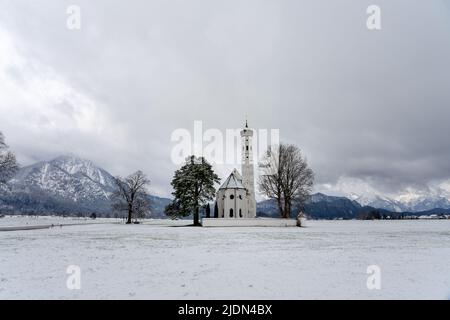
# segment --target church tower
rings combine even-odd
[[[249,129],[247,121],[246,119],[245,128],[240,131],[242,143],[242,181],[244,186],[247,190],[248,208],[247,218],[256,218],[256,205],[254,181],[254,173],[253,152],[252,148],[253,130]]]

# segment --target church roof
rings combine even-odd
[[[221,186],[219,189],[245,189],[245,188],[242,183],[242,178],[239,173],[235,168],[233,171]]]

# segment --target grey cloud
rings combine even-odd
[[[42,142],[32,145],[26,131],[20,133],[2,116],[0,123],[12,145],[23,159],[44,158],[71,150],[95,161],[114,173],[122,174],[142,168],[151,176],[155,191],[166,196],[170,192],[169,181],[176,166],[170,163],[170,133],[177,128],[192,128],[194,120],[203,120],[205,127],[236,128],[242,125],[245,114],[249,115],[250,124],[258,128],[280,128],[282,140],[298,144],[303,149],[316,173],[318,184],[334,183],[342,176],[368,179],[380,189],[390,193],[407,186],[422,186],[434,179],[450,179],[450,127],[447,122],[450,117],[450,6],[443,0],[422,1],[392,0],[376,1],[382,11],[382,31],[371,32],[365,28],[367,1],[153,1],[74,1],[82,8],[82,30],[70,31],[65,28],[66,9],[73,1],[0,1],[4,9],[0,13],[0,26],[12,34],[22,55],[31,61],[47,66],[63,77],[74,89],[93,99],[106,119],[111,140],[128,142],[125,146],[117,143],[105,144],[101,137],[78,132],[65,132],[64,144],[54,143],[50,133],[42,132]]]

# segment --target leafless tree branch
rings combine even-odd
[[[259,190],[268,197],[276,200],[281,217],[288,218],[290,215],[293,202],[302,207],[308,198],[312,190],[314,175],[312,170],[308,167],[307,160],[303,158],[299,148],[293,145],[281,144],[277,146],[272,146],[268,151],[266,156],[263,160],[260,167],[263,168],[263,173],[260,177],[258,182]]]

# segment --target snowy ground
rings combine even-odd
[[[101,218],[93,219],[81,217],[80,218],[72,217],[50,216],[25,216],[18,215],[14,216],[7,216],[3,218],[0,218],[0,228],[5,227],[14,226],[27,226],[48,225],[55,224],[53,225],[68,224],[81,224],[104,223],[120,223],[123,219],[105,218]]]
[[[329,298],[384,299],[450,299],[450,220],[419,221],[308,221],[306,228],[204,228],[182,227],[187,221],[150,220],[141,225],[118,225],[118,220],[100,219],[96,223],[39,230],[0,232],[0,299],[24,298],[29,299],[206,299],[325,299]],[[0,219],[0,226],[6,226],[21,219],[22,223],[35,224],[36,220],[43,223],[75,223],[71,219],[51,218],[6,218]],[[66,285],[67,277],[66,270],[69,265],[78,265],[81,269],[81,290],[69,290]],[[381,269],[381,290],[369,290],[366,285],[367,277],[366,270],[369,265],[378,265]]]

